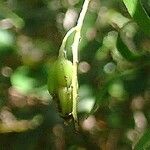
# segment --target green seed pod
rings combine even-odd
[[[73,72],[72,62],[66,59],[62,58],[58,59],[55,63],[55,74],[57,79],[58,87],[70,87],[72,80],[72,70]]]
[[[59,88],[58,91],[59,104],[60,110],[62,116],[65,117],[71,114],[72,110],[72,104],[73,106],[72,97],[72,88],[70,87],[71,88],[64,87],[63,88]]]
[[[50,68],[48,78],[48,89],[51,95],[52,94],[56,94],[57,89],[63,87],[70,87],[72,80],[72,70],[73,70],[72,66],[72,62],[66,59],[62,58],[61,58],[57,60],[56,60],[54,64]]]

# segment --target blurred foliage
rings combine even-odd
[[[78,111],[80,130],[75,132],[73,121],[69,119],[65,120],[60,117],[51,96],[48,92],[47,87],[47,75],[52,63],[57,59],[59,47],[65,34],[71,27],[75,26],[83,1],[75,0],[1,0],[0,3],[0,150],[47,150],[52,149],[61,150],[89,150],[93,149],[112,150],[128,150],[133,149],[142,150],[146,150],[150,149],[150,108],[150,50],[150,0],[91,0],[90,6],[83,25],[81,41],[79,47],[79,56],[80,58],[78,70],[79,84],[79,98]],[[74,34],[72,34],[67,41],[67,47],[69,59],[72,60],[71,46]]]

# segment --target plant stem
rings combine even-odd
[[[80,40],[81,34],[81,30],[85,16],[85,15],[87,11],[90,0],[85,0],[80,14],[79,17],[76,27],[76,32],[74,37],[74,41],[72,45],[73,62],[73,74],[72,81],[73,95],[72,93],[73,97],[73,109],[72,113],[75,123],[75,127],[78,122],[77,113],[77,109],[78,93],[78,81],[77,74],[78,58],[78,48]]]
[[[68,37],[76,30],[76,27],[74,27],[70,29],[66,34],[62,42],[61,46],[59,50],[59,56],[57,57],[62,58],[66,57],[66,49],[65,48]]]

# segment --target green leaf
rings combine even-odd
[[[135,49],[129,45],[133,45],[130,43],[134,43],[133,40],[133,38],[135,34],[137,31],[135,29],[136,27],[133,22],[129,22],[127,23],[121,28],[119,33],[118,34],[116,45],[117,49],[122,56],[124,58],[128,61],[133,62],[144,61],[144,62],[149,60],[149,54],[147,53],[141,52],[141,50],[136,51],[132,49]]]
[[[117,46],[117,50],[119,51],[123,58],[124,58],[128,61],[133,62],[141,62],[139,61],[149,62],[150,55],[148,53],[142,54],[136,53],[129,49],[122,39],[120,33],[118,35],[116,46]]]
[[[127,9],[129,13],[141,28],[145,34],[146,34],[150,35],[150,18],[143,7],[141,3],[141,0],[123,0],[124,3],[127,8]]]
[[[126,46],[128,45],[125,45],[122,39],[120,33],[118,36],[116,45],[118,50],[120,53],[126,60],[131,61],[136,61],[140,59],[141,57],[141,56],[130,51],[128,47]]]
[[[150,148],[150,129],[148,129],[139,140],[137,144],[135,145],[134,150],[149,150]]]

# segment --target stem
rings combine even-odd
[[[78,123],[77,113],[77,109],[78,93],[78,81],[77,74],[78,58],[78,48],[80,40],[81,34],[81,30],[85,16],[85,15],[87,11],[90,0],[85,0],[80,14],[79,17],[76,27],[76,32],[74,37],[74,41],[72,46],[73,60],[73,72],[72,83],[73,95],[72,93],[73,97],[73,109],[72,113],[75,123],[76,126],[76,123]]]
[[[59,50],[59,56],[57,57],[62,58],[66,57],[66,49],[65,48],[68,37],[76,30],[76,27],[74,27],[70,29],[66,34],[62,42],[61,46]]]

